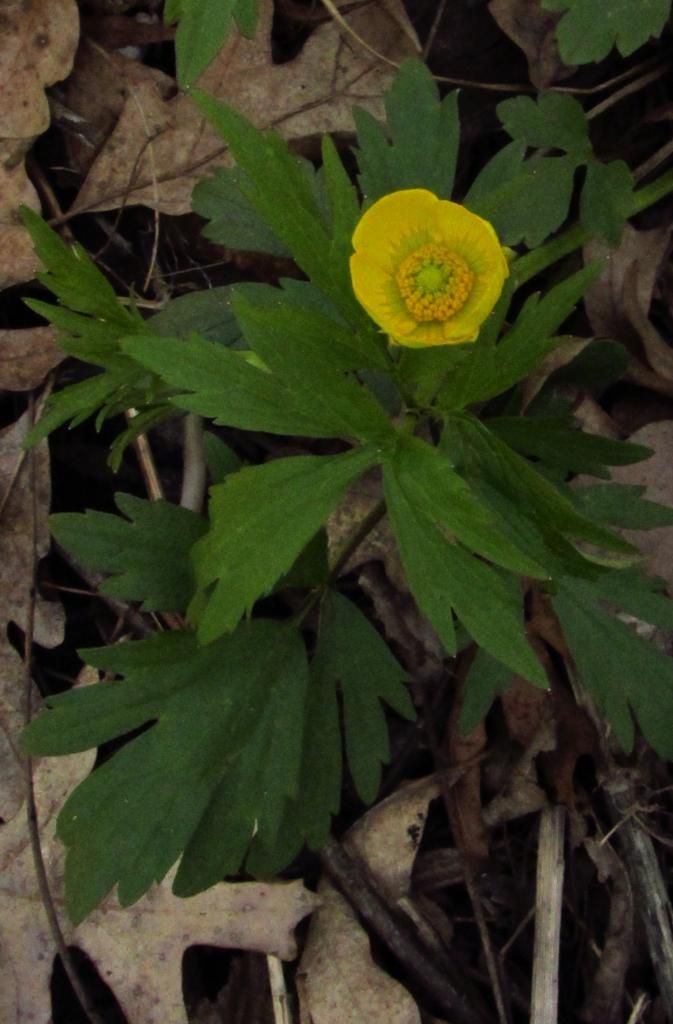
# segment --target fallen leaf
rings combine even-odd
[[[37,209],[40,204],[25,171],[24,158],[35,138],[48,128],[50,117],[44,87],[66,78],[71,68],[79,33],[78,10],[75,0],[6,0],[0,11],[0,235],[0,288],[30,280],[38,266],[28,235],[18,221],[17,208],[21,202]]]
[[[628,440],[635,444],[641,444],[653,449],[653,454],[649,459],[627,466],[612,467],[612,478],[614,482],[631,485],[646,486],[644,497],[667,506],[673,506],[673,475],[670,468],[673,463],[673,420],[663,420],[651,423],[635,432]],[[623,530],[624,537],[639,548],[647,560],[650,572],[664,579],[669,587],[673,589],[673,527],[663,527],[645,531]]]
[[[564,64],[560,59],[555,33],[559,15],[542,9],[538,0],[490,0],[488,7],[491,14],[501,29],[526,55],[531,82],[539,90],[547,88],[554,82],[573,74],[574,69]]]
[[[394,1024],[420,1024],[420,1012],[408,991],[378,966],[372,958],[369,938],[349,904],[328,881],[322,880],[318,891],[323,902],[312,918],[307,941],[300,964],[298,982],[303,1020],[315,1024],[361,1024],[366,1021]],[[366,814],[349,833],[347,846],[358,852],[380,890],[395,903],[409,892],[411,873],[430,801],[439,794],[436,778],[419,780],[397,791]]]
[[[589,287],[585,296],[585,308],[595,336],[612,338],[633,345],[634,331],[625,312],[624,301],[625,283],[637,270],[637,287],[635,299],[641,310],[649,311],[657,275],[670,243],[671,229],[668,225],[640,232],[627,223],[620,244],[616,249],[611,249],[603,242],[593,241],[586,246],[584,252],[585,263],[599,258],[605,262],[605,268],[601,274]]]
[[[0,330],[0,388],[11,391],[21,391],[33,389],[41,383],[48,372],[56,366],[65,358],[65,354],[56,342],[54,329],[50,327],[36,327],[22,330]]]
[[[271,49],[272,0],[263,0],[255,39],[249,40],[235,31],[199,81],[200,88],[232,105],[260,128],[276,128],[287,140],[303,140],[329,133],[353,131],[351,107],[356,103],[380,117],[383,111],[382,95],[394,76],[394,68],[378,59],[330,20],[311,35],[296,60],[280,65],[273,64]],[[181,94],[166,100],[158,83],[148,76],[138,83],[118,86],[126,89],[125,101],[113,131],[93,163],[71,211],[113,209],[125,203],[141,203],[166,213],[177,215],[189,212],[192,187],[209,171],[229,163],[224,145],[195,107],[190,98]],[[410,36],[414,34],[400,0],[388,0],[386,4],[372,0],[343,15],[351,28],[386,58],[398,62],[414,51]],[[98,88],[97,83],[88,78],[83,88]]]

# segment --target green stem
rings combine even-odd
[[[591,232],[580,225],[575,225],[560,235],[521,257],[514,262],[512,269],[518,287],[525,283],[552,264],[580,248],[592,238]],[[673,191],[673,171],[668,171],[633,194],[631,209],[627,219],[645,210]]]

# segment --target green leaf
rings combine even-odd
[[[251,347],[287,389],[298,394],[322,422],[332,424],[331,431],[333,435],[375,440],[382,443],[394,433],[387,415],[371,393],[362,387],[355,377],[343,373],[354,368],[381,368],[381,349],[376,348],[371,353],[358,343],[360,339],[347,329],[338,327],[333,321],[311,311],[291,308],[279,301],[274,309],[251,303],[242,295],[235,299],[234,308],[245,337]]]
[[[466,360],[457,367],[440,390],[437,399],[438,407],[446,411],[460,410],[473,403],[486,401],[506,391],[532,372],[561,341],[555,334],[573,310],[591,281],[597,277],[601,269],[599,264],[593,263],[551,288],[541,300],[538,294],[531,295],[524,304],[515,322],[496,346],[495,339],[480,335]],[[513,277],[517,273],[514,264]]]
[[[449,653],[456,653],[455,634],[452,618],[452,609],[478,644],[517,673],[539,685],[547,686],[545,674],[525,639],[521,601],[518,584],[468,553],[457,544],[447,539],[424,511],[412,502],[398,480],[395,464],[391,461],[384,466],[384,489],[389,515],[397,541],[405,574],[420,608],[436,631]]]
[[[545,569],[514,546],[498,527],[497,521],[472,493],[467,483],[451,466],[445,454],[418,438],[402,437],[386,469],[386,473],[393,473],[398,487],[412,506],[420,511],[437,526],[452,535],[468,548],[484,558],[514,572],[535,577],[546,578],[549,574]]]
[[[33,753],[63,753],[85,749],[153,721],[153,726],[126,744],[78,786],[59,815],[58,833],[67,848],[66,891],[69,914],[78,923],[118,884],[121,905],[133,903],[156,881],[160,881],[185,848],[203,864],[214,857],[230,872],[238,870],[256,825],[288,797],[296,795],[301,761],[302,715],[308,674],[301,636],[278,623],[257,619],[208,647],[199,647],[193,633],[163,633],[146,640],[81,653],[90,664],[125,675],[124,682],[102,683],[49,699],[50,711],[38,717],[24,733],[24,748]],[[243,788],[214,833],[202,834],[213,800],[236,777]],[[226,855],[232,843],[239,845],[229,862]],[[254,767],[249,760],[251,749],[258,755]],[[246,807],[242,821],[235,811]]]
[[[545,466],[556,467],[572,472],[588,474],[609,479],[608,466],[629,465],[650,457],[652,451],[646,447],[589,434],[573,428],[566,417],[536,417],[504,416],[485,419],[484,424],[509,446],[519,452],[539,458]]]
[[[186,339],[141,337],[124,339],[123,346],[137,362],[161,375],[165,382],[180,391],[170,398],[174,405],[213,419],[215,423],[247,430],[259,430],[273,433],[317,437],[335,437],[344,427],[344,418],[317,403],[301,384],[294,390],[273,374],[248,362],[243,355],[196,336]]]
[[[233,286],[228,285],[189,293],[170,300],[164,308],[152,317],[147,323],[152,333],[165,337],[187,338],[191,335],[195,334],[230,348],[241,341],[241,333],[231,306]]]
[[[203,445],[205,457],[210,478],[213,483],[221,483],[230,473],[238,471],[241,467],[241,461],[237,454],[218,436],[209,431],[204,431],[203,438]]]
[[[671,659],[596,604],[596,596],[590,584],[575,580],[563,586],[552,600],[578,672],[584,685],[610,723],[620,745],[629,752],[633,745],[634,729],[632,713],[636,718],[645,738],[662,758],[673,757],[673,736],[670,726],[673,716],[673,663]]]
[[[452,417],[447,423],[446,432],[462,445],[462,455],[468,480],[483,478],[485,482],[523,509],[543,533],[556,533],[571,539],[584,540],[609,550],[633,554],[635,549],[613,533],[579,513],[569,498],[565,497],[555,486],[538,473],[534,467],[510,448],[473,417],[463,415]]]
[[[252,207],[315,285],[322,290],[349,321],[359,325],[367,321],[366,315],[355,299],[350,286],[345,292],[331,259],[331,238],[319,200],[311,167],[290,153],[285,141],[273,133],[262,134],[238,112],[199,90],[195,90],[193,95],[202,112],[209,118],[230,149],[249,182],[248,186],[241,185],[241,191]]]
[[[487,714],[495,699],[502,693],[507,691],[512,681],[512,670],[493,657],[484,648],[479,648],[471,664],[464,682],[464,694],[458,724],[460,733],[465,736],[475,729]]]
[[[196,81],[221,49],[233,26],[234,18],[242,34],[250,37],[254,34],[257,18],[257,0],[172,0],[164,7],[164,19],[167,24],[172,23],[179,19],[175,42],[176,52],[177,76],[180,87],[186,89]]]
[[[598,520],[620,528],[641,530],[646,530],[673,525],[673,509],[648,500],[642,497],[646,490],[645,486],[634,486],[611,483],[574,488],[571,493],[572,499],[578,509],[589,518]]]
[[[523,141],[527,147],[562,149],[581,161],[591,156],[592,150],[586,118],[581,104],[570,95],[549,92],[539,94],[536,101],[532,97],[522,96],[502,101],[495,110],[505,130],[513,139]]]
[[[250,182],[239,168],[218,168],[210,177],[202,179],[195,187],[192,194],[192,207],[195,212],[210,221],[203,230],[204,236],[215,243],[233,249],[265,253],[286,258],[290,253],[269,228],[247,199],[242,185],[250,189]]]
[[[195,513],[163,500],[152,502],[126,494],[116,494],[116,505],[125,517],[89,510],[85,514],[61,513],[50,517],[51,530],[59,543],[84,564],[114,574],[101,585],[101,591],[124,600],[141,601],[143,610],[184,610],[195,592],[195,579],[189,556],[190,549],[207,528],[206,522]]]
[[[633,213],[633,201],[634,181],[632,173],[624,161],[616,160],[606,164],[597,162],[589,162],[580,200],[580,222],[594,236],[603,239],[614,248],[619,244],[625,222]]]
[[[609,571],[598,574],[592,583],[595,594],[623,612],[634,616],[647,624],[669,630],[673,627],[673,601],[664,593],[665,581],[650,577],[643,571],[636,568]]]
[[[336,456],[301,456],[282,459],[259,466],[245,468],[211,489],[211,531],[194,547],[194,559],[199,585],[208,589],[206,606],[198,623],[199,639],[205,643],[232,629],[258,598],[268,591],[289,568],[341,498],[349,484],[374,463],[378,454],[374,449],[361,448]]]
[[[542,5],[546,10],[567,11],[557,27],[556,33],[562,60],[569,65],[603,61],[615,43],[620,54],[625,58],[645,44],[649,39],[660,35],[670,15],[671,9],[671,0],[639,0],[638,4],[630,0],[604,0],[598,12],[594,0],[544,0]]]
[[[514,245],[524,241],[529,248],[535,248],[560,227],[567,217],[572,196],[574,172],[577,164],[572,156],[534,156],[524,161],[525,143],[518,140],[507,146],[491,160],[477,177],[464,200],[468,208],[491,223],[503,244]]]
[[[408,675],[393,656],[382,638],[361,612],[349,600],[331,591],[323,604],[317,645],[311,668],[312,679],[324,693],[326,686],[339,687],[343,704],[343,719],[346,755],[356,789],[362,800],[368,804],[375,799],[379,787],[381,763],[387,762],[390,756],[387,728],[381,702],[385,702],[403,716],[413,720],[414,710],[403,682]],[[322,734],[313,736],[313,749],[304,766],[305,789],[310,790],[311,775],[321,751]]]
[[[577,387],[595,394],[601,394],[623,377],[631,357],[623,344],[611,339],[596,338],[591,340],[570,362],[551,373],[544,385],[544,390],[557,389],[566,386]]]
[[[391,140],[388,145],[383,128],[364,110],[355,107],[354,113],[358,134],[358,162],[360,169],[359,182],[366,201],[373,201],[390,192],[401,189],[425,188],[442,198],[451,198],[453,187],[460,133],[456,92],[450,93],[441,101],[436,84],[427,66],[418,59],[411,58],[403,61],[385,98],[387,125]]]
[[[36,277],[69,309],[118,324],[124,329],[128,329],[129,322],[136,322],[141,319],[120,304],[112,287],[81,246],[68,247],[40,216],[24,205],[20,212],[22,221],[31,238],[36,252],[46,269]]]

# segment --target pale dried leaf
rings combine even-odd
[[[574,70],[562,62],[559,54],[555,33],[559,15],[542,9],[539,0],[490,0],[488,7],[491,14],[501,29],[526,55],[531,82],[538,89],[548,88],[553,82],[568,77]]]
[[[29,390],[36,387],[43,381],[46,374],[65,358],[65,354],[55,341],[55,332],[53,328],[45,326],[19,330],[0,330],[0,388],[12,391]]]
[[[18,221],[17,208],[22,203],[38,208],[37,196],[26,175],[23,159],[34,139],[48,128],[49,109],[44,87],[67,77],[71,68],[79,33],[78,9],[75,0],[6,0],[0,7],[0,174],[0,289],[32,278],[38,265],[28,236]]]
[[[588,317],[595,335],[628,342],[633,340],[634,332],[625,313],[624,294],[626,278],[637,272],[637,286],[635,300],[639,308],[647,313],[650,307],[656,278],[670,244],[671,226],[665,226],[645,231],[639,231],[626,224],[620,245],[615,249],[610,249],[604,242],[592,241],[584,249],[585,263],[599,258],[605,262],[605,268],[601,274],[590,286],[585,296],[585,305]]]
[[[651,423],[635,432],[628,441],[653,448],[653,455],[648,459],[631,465],[614,467],[612,471],[612,478],[615,482],[646,487],[645,498],[673,507],[673,474],[670,469],[673,462],[673,420],[664,420]],[[664,527],[646,531],[623,530],[625,538],[637,546],[647,559],[650,572],[665,579],[669,587],[673,589],[673,527]]]
[[[379,967],[372,958],[368,937],[348,902],[324,879],[318,887],[323,906],[313,916],[300,968],[299,986],[303,1020],[315,1024],[360,1024],[364,1021],[384,1021],[388,1024],[420,1024],[420,1014],[414,1001],[406,990]],[[402,788],[367,813],[350,832],[346,845],[357,851],[379,888],[391,900],[396,902],[409,892],[411,872],[424,826],[429,802],[439,794],[436,778],[427,778]]]
[[[199,81],[199,87],[236,108],[261,128],[275,128],[289,140],[298,141],[328,133],[353,131],[351,107],[356,103],[382,117],[382,95],[392,79],[395,70],[374,57],[331,21],[316,29],[296,59],[280,66],[272,63],[270,34],[273,11],[271,0],[261,3],[259,26],[254,40],[247,40],[236,31]],[[95,160],[77,198],[74,210],[109,210],[126,203],[141,203],[169,214],[188,213],[193,186],[210,171],[229,162],[224,145],[185,94],[166,101],[153,77],[134,84],[125,83],[127,96],[115,128]],[[409,37],[410,26],[400,0],[388,0],[385,5],[372,0],[345,15],[352,28],[380,53],[397,62],[415,51]],[[83,89],[96,84],[84,76]]]

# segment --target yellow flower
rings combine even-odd
[[[458,204],[440,199],[428,190],[410,189],[390,193],[376,202],[364,213],[353,235],[354,253],[349,261],[355,295],[372,318],[397,344],[410,347],[424,347],[473,341],[498,299],[509,272],[507,258],[491,224]]]

